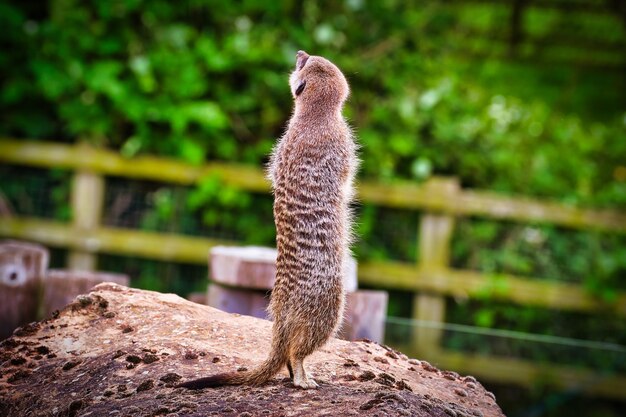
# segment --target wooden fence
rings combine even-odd
[[[450,268],[450,244],[456,217],[467,215],[531,223],[547,223],[578,229],[607,231],[620,234],[626,233],[626,214],[613,211],[585,210],[570,206],[524,198],[511,198],[488,192],[463,190],[453,178],[434,178],[424,184],[363,182],[358,185],[359,199],[367,203],[421,211],[419,231],[418,263],[364,261],[359,264],[359,283],[381,288],[414,292],[414,319],[445,324],[446,296],[483,297],[487,294],[493,298],[513,303],[554,309],[587,312],[611,311],[619,321],[626,317],[626,293],[620,292],[613,303],[608,304],[590,294],[579,285],[502,274],[492,275]],[[97,253],[108,253],[180,262],[206,264],[208,250],[216,244],[237,244],[203,238],[100,226],[104,196],[104,175],[189,185],[193,185],[208,175],[217,175],[225,184],[254,192],[269,192],[269,184],[259,168],[242,165],[218,163],[195,166],[169,159],[146,156],[127,159],[113,152],[84,145],[69,145],[0,139],[0,162],[46,168],[60,168],[75,171],[72,188],[73,223],[69,224],[55,221],[21,217],[0,218],[0,235],[40,242],[46,245],[70,249],[69,268],[94,269]],[[600,374],[594,370],[561,365],[536,364],[531,361],[448,351],[441,346],[442,330],[436,326],[427,328],[417,327],[412,340],[404,349],[407,353],[430,360],[442,367],[496,381],[528,386],[542,380],[559,388],[580,390],[588,394],[622,399],[626,398],[626,375]]]

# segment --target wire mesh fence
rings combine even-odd
[[[406,341],[420,328],[444,330],[444,345],[453,351],[462,347],[463,351],[472,346],[469,350],[476,354],[496,354],[497,357],[515,359],[521,357],[531,358],[538,363],[545,363],[547,367],[553,366],[555,358],[560,358],[559,362],[575,368],[592,368],[600,371],[597,378],[586,381],[587,385],[600,384],[604,375],[608,376],[624,371],[626,364],[626,347],[616,343],[530,333],[457,324],[421,321],[397,317],[387,317],[385,329],[385,343],[398,349],[406,349]],[[559,390],[550,387],[548,375],[544,381],[540,379],[531,386],[525,388],[488,379],[480,379],[486,389],[494,393],[500,406],[507,416],[527,417],[536,416],[552,416],[567,415],[568,411],[575,408],[578,416],[620,415],[624,403],[585,396],[583,392],[586,386],[582,385]],[[426,352],[418,357],[423,360],[429,360],[435,366],[439,365],[436,357],[430,359]]]
[[[52,219],[67,220],[71,217],[69,196],[72,172],[58,169],[43,169],[19,166],[6,165],[2,164],[0,168],[0,202],[4,208],[2,215],[20,215]]]
[[[443,330],[443,346],[452,351],[467,352],[484,355],[493,355],[504,358],[525,358],[552,364],[557,363],[602,370],[611,373],[626,371],[626,346],[612,342],[576,338],[511,330],[504,328],[489,328],[464,324],[423,321],[389,316],[386,323],[386,341],[393,346],[403,346],[417,328],[434,329]]]

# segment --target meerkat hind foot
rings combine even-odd
[[[312,379],[307,377],[305,378],[294,378],[293,382],[294,386],[299,387],[305,389],[313,389],[318,387],[319,385]]]
[[[302,360],[297,360],[292,362],[293,370],[294,374],[293,379],[293,384],[297,387],[306,389],[317,388],[318,384],[311,378],[309,373],[304,369],[303,362]]]

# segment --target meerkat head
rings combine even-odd
[[[323,105],[341,108],[349,94],[349,86],[342,72],[331,61],[319,56],[311,56],[303,51],[298,51],[296,59],[296,67],[290,77],[290,83],[292,94],[297,105],[303,102],[318,105]]]

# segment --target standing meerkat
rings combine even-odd
[[[334,334],[341,323],[344,305],[343,277],[346,269],[351,238],[351,215],[349,204],[353,196],[353,181],[357,165],[356,147],[350,127],[342,116],[342,108],[349,94],[349,86],[342,72],[331,62],[321,56],[309,56],[305,51],[298,51],[296,61],[296,67],[289,80],[295,107],[286,132],[278,142],[271,157],[268,174],[272,182],[274,195],[274,213],[277,235],[277,273],[269,307],[273,322],[271,352],[265,362],[251,371],[220,374],[183,383],[178,386],[195,389],[225,385],[261,384],[269,380],[286,365],[295,386],[307,389],[319,386],[305,371],[304,359],[325,344]]]

